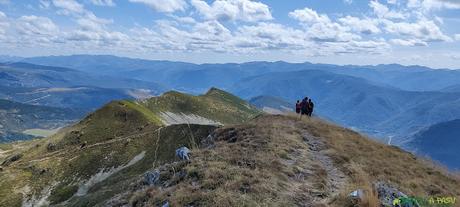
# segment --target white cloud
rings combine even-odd
[[[191,0],[191,3],[196,9],[204,18],[209,20],[230,21],[238,20],[250,22],[264,21],[273,19],[269,7],[263,3],[249,0],[216,0],[210,5],[204,1],[200,0]]]
[[[177,11],[185,11],[187,4],[184,0],[129,0],[130,2],[137,3],[142,3],[159,12],[163,12],[170,13]]]
[[[308,39],[304,31],[299,30],[287,27],[283,25],[274,23],[269,23],[261,22],[256,25],[248,26],[244,26],[238,29],[234,43],[236,48],[237,47],[241,50],[246,50],[249,48],[255,49],[256,48],[267,50],[294,49],[302,49],[309,46]]]
[[[331,22],[328,16],[324,14],[322,15],[320,15],[315,11],[309,8],[303,8],[305,9],[293,10],[295,11],[289,13],[289,15],[290,17],[299,21],[303,23],[309,24],[322,23],[329,23]]]
[[[55,7],[62,9],[62,13],[65,14],[71,14],[73,13],[80,14],[85,12],[84,7],[83,5],[73,0],[53,0],[52,2]]]
[[[358,35],[350,33],[348,28],[330,20],[328,16],[324,14],[319,14],[315,11],[309,8],[305,8],[303,9],[294,11],[289,13],[290,17],[299,21],[303,24],[306,30],[307,35],[314,41],[331,42],[341,42],[350,41],[354,39],[358,39],[362,38]]]
[[[425,9],[460,9],[460,1],[456,0],[423,0],[422,5]]]
[[[2,36],[5,35],[7,30],[9,26],[10,25],[6,15],[2,12],[0,10],[0,37],[4,37]]]
[[[460,41],[460,34],[455,34],[454,37],[456,41]]]
[[[387,0],[387,3],[390,4],[397,4],[398,2],[398,0]]]
[[[20,34],[31,35],[55,35],[59,30],[58,26],[54,24],[54,22],[50,19],[46,17],[41,17],[32,15],[30,16],[22,16],[18,19],[17,24],[17,28],[16,28]]]
[[[93,5],[104,6],[115,6],[115,2],[114,4],[113,0],[91,0],[91,3],[95,4]]]
[[[352,4],[353,2],[353,0],[343,0],[344,2],[344,3],[348,4]]]
[[[427,46],[428,44],[426,42],[416,39],[402,40],[404,39],[393,39],[389,41],[391,42],[391,43],[396,45],[403,46]]]
[[[373,10],[376,15],[380,18],[397,19],[403,19],[407,17],[402,13],[390,10],[387,6],[380,3],[379,2],[378,0],[371,0],[369,4],[369,5]]]
[[[410,8],[420,8],[424,10],[424,12],[426,12],[435,9],[439,10],[440,9],[460,9],[460,1],[456,0],[408,0],[407,7]]]
[[[378,21],[374,19],[362,19],[355,17],[347,16],[345,17],[339,19],[339,20],[342,24],[343,25],[351,28],[351,30],[359,32],[365,34],[377,34],[381,32],[381,31],[378,26]]]
[[[443,33],[437,25],[433,21],[429,20],[420,20],[414,23],[402,22],[393,22],[388,20],[383,22],[385,25],[385,29],[388,33],[406,36],[430,42],[435,41],[451,41],[452,39]]]

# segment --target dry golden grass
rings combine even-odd
[[[367,138],[355,132],[315,118],[308,119],[305,117],[301,120],[294,116],[274,116],[264,115],[244,125],[223,127],[214,134],[216,147],[194,150],[192,162],[183,169],[187,175],[176,185],[155,193],[145,193],[134,201],[147,200],[148,205],[154,205],[168,200],[172,206],[196,205],[201,206],[364,206],[378,206],[378,197],[372,185],[377,181],[384,181],[398,186],[401,191],[409,195],[423,197],[432,195],[453,196],[460,197],[460,181],[458,177],[430,163],[396,147],[389,146]],[[325,144],[321,152],[332,160],[335,168],[339,169],[345,176],[343,185],[339,185],[339,189],[331,189],[328,179],[331,172],[317,158],[304,140],[304,133],[312,135]],[[357,189],[364,189],[365,199],[355,205],[349,201],[348,194]]]

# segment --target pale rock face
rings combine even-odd
[[[51,192],[54,186],[55,186],[59,183],[56,182],[54,183],[48,187],[44,188],[42,192],[37,196],[33,196],[30,198],[29,199],[25,198],[23,200],[22,206],[25,207],[32,207],[39,206],[37,207],[45,206],[49,206],[49,203],[48,198],[51,194]],[[22,191],[24,195],[28,194],[31,190],[29,186],[24,186],[26,187],[22,188]]]
[[[170,112],[161,112],[160,115],[164,124],[166,125],[185,124],[190,124],[211,125],[222,125],[220,122],[212,120],[193,114],[185,114],[183,113],[177,114]]]
[[[272,114],[283,114],[285,113],[280,110],[274,108],[268,107],[263,107],[262,110],[267,113]]]
[[[115,168],[111,168],[110,170],[104,172],[103,168],[101,171],[94,175],[88,180],[80,186],[76,194],[76,196],[82,196],[86,195],[89,189],[96,184],[106,179],[112,175],[124,169],[133,165],[144,158],[146,152],[144,151],[134,157],[130,162],[125,165],[120,166]]]

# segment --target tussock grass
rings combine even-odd
[[[404,193],[414,196],[448,195],[460,196],[460,181],[457,177],[415,156],[396,147],[386,145],[370,139],[358,133],[316,118],[304,118],[300,120],[295,116],[264,115],[244,125],[226,126],[215,133],[215,147],[194,150],[192,162],[183,169],[187,172],[186,178],[173,187],[165,189],[160,193],[136,195],[135,203],[139,200],[146,201],[145,205],[153,205],[167,200],[174,206],[194,205],[205,206],[339,206],[379,206],[378,196],[373,186],[376,181],[384,181],[397,186]],[[328,173],[318,160],[314,159],[312,152],[301,136],[306,132],[322,141],[325,145],[321,151],[331,159],[336,167],[346,176],[344,185],[337,189],[337,194],[331,192]],[[357,189],[363,189],[366,195],[360,203],[354,204],[348,199],[348,194]]]

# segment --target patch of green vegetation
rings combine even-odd
[[[166,112],[170,112],[178,114],[192,114],[196,115],[225,124],[237,124],[245,122],[253,118],[262,112],[260,111],[243,100],[227,92],[214,88],[213,88],[204,95],[194,96],[173,91],[168,92],[158,97],[154,97],[142,103],[147,108],[156,113]]]
[[[12,144],[8,144],[5,143],[1,144],[0,145],[0,149],[6,151],[6,150],[10,150],[13,149],[13,148]]]
[[[65,201],[72,197],[77,191],[79,186],[75,185],[60,184],[60,185],[54,188],[51,192],[51,194],[49,198],[48,198],[51,204],[57,204],[61,202]]]
[[[163,125],[163,124],[160,118],[154,113],[150,110],[144,106],[138,103],[128,100],[124,100],[120,102],[124,104],[128,107],[132,109],[136,110],[141,113],[153,123],[158,125],[159,126]]]
[[[52,135],[56,133],[59,129],[59,128],[55,129],[28,129],[23,131],[22,133],[38,137],[47,137]]]

